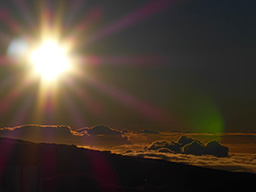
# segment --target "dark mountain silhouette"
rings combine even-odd
[[[171,191],[229,191],[237,190],[246,191],[246,189],[253,189],[256,179],[256,175],[247,173],[235,173],[192,166],[178,163],[174,163],[161,160],[147,159],[136,157],[124,156],[115,154],[105,151],[104,152],[80,148],[73,145],[51,144],[35,143],[18,140],[4,138],[0,138],[0,191],[45,191],[49,192],[92,191]]]

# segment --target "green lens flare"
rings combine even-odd
[[[173,100],[175,103],[174,107],[177,113],[181,120],[184,124],[186,129],[190,132],[207,133],[216,133],[221,134],[224,130],[224,120],[222,115],[218,107],[211,98],[211,97],[204,93],[195,89],[191,90],[192,89],[187,89],[180,92],[176,93]]]
[[[194,100],[191,107],[190,105],[190,107],[187,119],[189,124],[190,124],[195,132],[219,133],[222,133],[224,129],[224,125],[222,116],[217,106],[209,99],[205,98],[201,98],[200,100]]]

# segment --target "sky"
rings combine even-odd
[[[0,64],[0,127],[13,126],[25,124],[58,124],[69,125],[75,129],[102,124],[118,129],[139,130],[149,129],[157,131],[206,132],[212,133],[229,132],[256,132],[256,117],[255,64],[256,27],[255,23],[256,15],[256,2],[252,0],[164,0],[152,1],[140,0],[120,1],[116,0],[104,1],[48,1],[12,0],[0,2]],[[43,83],[39,77],[29,78],[31,69],[27,60],[21,59],[18,55],[29,46],[39,41],[45,24],[49,34],[55,32],[57,28],[60,41],[71,41],[73,46],[70,55],[77,59],[72,62],[75,69],[74,73],[63,74],[58,82],[52,82],[53,86]],[[14,44],[14,51],[9,47],[19,39],[23,43]],[[22,45],[20,50],[16,51],[17,45]]]

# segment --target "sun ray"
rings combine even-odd
[[[26,117],[26,116],[31,108],[32,107],[32,103],[33,95],[31,91],[29,94],[25,94],[27,95],[22,102],[19,107],[16,111],[16,112],[12,121],[11,126],[15,126],[23,124]]]
[[[9,44],[7,43],[11,42],[12,38],[10,35],[2,31],[0,31],[0,39],[3,44]]]
[[[173,0],[159,0],[157,1],[153,1],[143,6],[130,14],[125,16],[117,21],[115,21],[97,33],[88,38],[88,40],[86,43],[86,45],[99,40],[107,36],[112,35],[117,32],[143,20],[154,14],[155,14],[168,8],[176,2]]]
[[[39,9],[39,15],[40,19],[39,24],[40,31],[39,29],[41,39],[44,39],[49,36],[57,36],[56,31],[53,30],[54,18],[54,11],[53,11],[51,6],[50,3],[46,3],[49,1],[39,1],[38,5]]]
[[[144,100],[142,100],[126,92],[122,91],[104,83],[103,82],[91,77],[87,76],[83,78],[85,78],[87,83],[93,87],[91,88],[94,88],[100,91],[110,97],[114,99],[119,103],[133,110],[140,115],[146,119],[146,120],[155,122],[159,124],[166,125],[173,127],[177,125],[179,123],[177,117],[176,119],[175,115],[165,111],[149,103]]]
[[[0,56],[0,67],[1,65],[4,66],[12,66],[16,63],[14,59],[7,56]]]
[[[3,7],[1,7],[0,10],[0,19],[12,32],[19,33],[21,30],[20,26],[18,24],[13,18],[8,10]]]
[[[5,167],[7,164],[9,160],[11,153],[13,149],[14,142],[8,142],[7,140],[3,139],[2,141],[1,139],[0,146],[0,152],[1,156],[0,161],[0,177],[4,177],[3,176],[5,170],[6,172]]]
[[[77,39],[82,38],[81,35],[85,36],[84,35],[85,32],[86,34],[87,30],[89,30],[91,26],[96,24],[98,22],[102,15],[103,14],[101,9],[99,8],[95,8],[91,10],[82,17],[80,21],[77,25],[72,27],[74,29],[69,30],[65,38],[68,39],[72,38],[71,39],[75,38]],[[77,43],[79,43],[78,41]]]
[[[42,167],[45,167],[44,172],[46,175],[51,176],[56,175],[57,171],[57,158],[56,153],[57,155],[56,148],[49,145],[44,145],[41,149],[41,153],[42,155],[40,159]]]
[[[137,55],[133,56],[119,55],[108,56],[92,55],[87,55],[83,57],[80,57],[80,62],[86,63],[89,65],[98,66],[102,65],[121,66],[127,66],[125,65],[134,66],[146,67],[149,66],[162,66],[166,65],[170,63],[170,58],[166,57],[167,56],[155,55]]]
[[[12,35],[10,34],[14,34],[19,35],[25,32],[23,28],[22,29],[22,24],[20,24],[11,12],[11,11],[2,5],[0,8],[0,19],[3,24],[7,27],[8,32],[3,32],[3,30],[0,31],[0,36],[1,42],[8,43],[12,40]]]
[[[50,86],[45,86],[44,82],[42,81],[41,81],[38,87],[37,96],[37,103],[33,119],[35,119],[36,122],[44,122],[45,119],[49,124],[49,122],[53,122],[53,115],[56,108],[57,98],[58,94],[58,87],[56,82],[52,82]],[[44,116],[47,115],[47,117]]]
[[[27,24],[28,24],[30,28],[33,28],[35,23],[35,21],[30,13],[30,11],[27,5],[26,1],[22,0],[14,0],[15,2],[16,7],[20,10],[21,14],[25,20]]]
[[[66,19],[64,24],[69,27],[72,27],[71,24],[74,23],[76,18],[78,14],[81,10],[82,6],[83,7],[85,3],[85,1],[81,0],[74,0],[74,2],[73,0],[69,10],[68,11]]]
[[[76,49],[81,50],[81,46],[84,42],[81,35],[85,33],[101,19],[104,11],[98,7],[93,8],[88,10],[75,25],[72,30],[63,31],[63,18],[64,12],[68,9],[65,3],[49,1],[38,1],[37,5],[39,8],[39,35],[42,40],[46,40],[50,36],[57,39],[59,41],[62,37],[63,33],[67,36],[63,39],[80,39],[78,43],[76,40],[72,43],[76,44]],[[122,91],[88,76],[85,77],[86,83],[110,97],[115,98],[117,102],[133,110],[145,118],[151,121],[174,123],[173,117],[169,113],[158,108],[153,105],[126,92]],[[111,23],[103,29],[89,37],[87,43],[99,40],[115,33],[149,17],[150,16],[170,7],[175,1],[163,0],[154,1],[144,5],[133,12]],[[53,117],[57,103],[58,89],[57,82],[52,82],[40,81],[37,96],[37,103],[35,117],[36,121],[41,122],[46,119],[50,123],[55,121]],[[164,58],[156,56],[121,56],[87,56],[78,58],[82,63],[97,65],[110,64],[124,65],[147,66],[153,65],[157,63],[167,63]],[[99,102],[77,86],[70,86],[70,91],[74,93],[74,97],[82,103],[82,107],[86,107],[91,112],[100,116],[105,112],[103,108]],[[47,55],[36,52],[32,58],[35,70],[40,73],[50,75],[54,68],[53,63],[61,63],[59,59],[52,62],[47,58],[53,58],[53,55]],[[9,30],[20,33],[24,31],[16,21],[10,12],[6,9],[2,7],[0,10],[0,17],[9,28]],[[75,103],[70,95],[64,96],[66,105],[72,113],[72,118],[80,127],[86,123],[80,113]],[[8,93],[1,103],[4,107],[4,112],[11,106],[13,102],[23,94],[22,89],[19,88]],[[16,3],[21,9],[21,14],[29,25],[32,26],[33,20],[26,11],[28,8],[24,0],[17,0]],[[68,18],[67,23],[75,19],[76,15],[84,2],[77,0],[73,7],[70,8],[70,11],[74,10],[78,11]],[[83,72],[79,69],[73,73],[78,76]],[[5,57],[1,57],[0,63],[6,63]],[[44,51],[54,52],[48,46]],[[20,111],[28,105],[24,104],[25,107],[21,107]],[[48,69],[41,68],[48,65]],[[18,123],[23,120],[17,120]],[[51,74],[49,79],[52,79]]]
[[[14,79],[14,77],[10,76],[6,77],[6,78],[1,80],[0,85],[0,92],[5,92],[5,89],[9,87],[13,81]]]
[[[88,124],[85,120],[85,116],[82,116],[79,109],[76,105],[72,100],[70,96],[66,93],[67,94],[63,94],[63,98],[65,102],[65,106],[67,107],[67,111],[69,112],[71,121],[73,122],[73,127],[76,128],[80,128],[86,125],[88,125]]]
[[[56,8],[57,7],[54,11],[51,12],[54,12],[53,17],[53,29],[51,29],[55,32],[56,36],[61,37],[63,32],[62,26],[63,26],[62,24],[63,20],[62,22],[63,17],[66,7],[66,3],[61,2],[57,2]]]
[[[78,87],[76,83],[73,83],[71,84],[67,82],[69,90],[69,92],[70,92],[74,93],[75,99],[79,100],[82,104],[82,106],[86,108],[91,112],[99,117],[104,117],[105,113],[104,109],[101,103],[94,98],[90,96],[90,94],[84,90],[79,87]]]
[[[1,98],[0,105],[0,114],[7,113],[11,108],[11,107],[16,100],[21,97],[21,95],[25,94],[28,89],[32,86],[32,83],[26,79],[23,79],[23,80],[20,84],[15,87],[9,92],[3,97],[5,98]],[[26,87],[25,89],[23,88]]]

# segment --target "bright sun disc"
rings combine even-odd
[[[44,80],[48,80],[47,81],[55,79],[62,73],[66,71],[70,68],[70,63],[68,57],[67,57],[65,49],[59,46],[57,42],[50,40],[48,40],[43,42],[41,46],[32,52],[30,58],[33,64],[34,64],[34,68],[37,73],[41,74]]]

